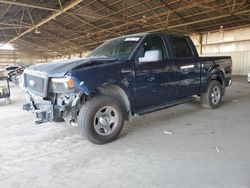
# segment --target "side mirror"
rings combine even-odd
[[[148,62],[161,61],[162,59],[162,52],[159,50],[148,50],[147,52],[146,50],[144,57],[139,58],[139,62],[141,63],[144,62]]]

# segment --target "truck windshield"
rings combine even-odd
[[[120,60],[128,60],[131,54],[139,42],[140,41],[140,37],[125,37],[121,38],[118,38],[109,40],[98,47],[86,57],[93,57],[110,58],[114,58]]]

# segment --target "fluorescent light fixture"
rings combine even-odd
[[[0,50],[15,50],[15,49],[12,44],[8,43],[4,44],[5,43],[0,43]]]
[[[39,28],[36,28],[34,33],[36,34],[40,34],[41,32],[41,31],[37,29]]]

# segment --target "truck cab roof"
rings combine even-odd
[[[119,37],[115,37],[117,38],[132,37],[143,37],[153,35],[157,35],[155,36],[160,35],[170,36],[177,37],[182,37],[187,36],[189,35],[175,34],[159,33],[161,32],[154,33],[146,32],[144,33],[139,33],[128,35],[121,36]]]

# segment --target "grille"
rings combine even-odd
[[[47,80],[46,76],[37,76],[32,74],[26,73],[24,73],[24,86],[29,92],[34,93],[34,94],[42,97],[46,97],[47,95]]]

